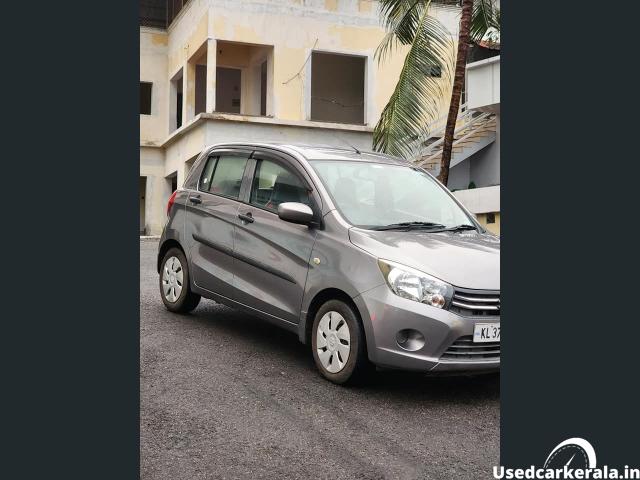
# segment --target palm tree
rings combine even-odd
[[[388,31],[375,53],[379,63],[383,63],[393,50],[401,46],[409,46],[397,84],[374,130],[373,141],[374,149],[396,155],[408,157],[414,154],[425,131],[426,125],[438,115],[440,108],[438,100],[444,96],[446,84],[450,81],[450,74],[453,63],[453,43],[447,30],[437,19],[429,14],[430,0],[380,0],[380,9],[384,24]],[[431,73],[440,71],[443,78],[439,78]]]
[[[373,144],[376,150],[403,156],[412,156],[420,149],[421,141],[427,134],[427,125],[436,118],[440,110],[439,100],[445,95],[445,88],[450,82],[454,62],[452,40],[448,31],[435,17],[428,15],[432,0],[380,0],[383,22],[388,32],[375,53],[379,62],[383,62],[394,46],[409,45],[409,49],[396,87],[374,130]],[[455,126],[463,87],[467,52],[470,39],[481,40],[488,32],[499,31],[499,9],[495,8],[494,0],[461,0],[462,10],[451,98],[445,131],[441,168],[439,179],[446,185],[448,177]],[[449,0],[433,1],[433,3],[453,3]],[[433,75],[434,70],[442,73],[442,78]]]
[[[461,94],[464,87],[467,54],[470,35],[470,29],[473,6],[473,0],[462,0],[462,11],[460,23],[455,72],[448,115],[444,133],[443,150],[441,157],[441,165],[438,179],[445,185],[447,185],[456,123],[459,111]]]

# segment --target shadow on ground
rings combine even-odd
[[[208,301],[204,299],[198,309],[191,314],[181,317],[187,322],[194,322],[204,325],[217,335],[223,334],[231,342],[239,344],[249,344],[261,351],[270,351],[284,363],[293,365],[311,375],[320,376],[316,371],[309,346],[299,342],[297,335],[250,314]],[[433,401],[449,402],[452,396],[464,397],[465,402],[473,403],[499,399],[500,389],[500,373],[470,376],[466,375],[437,375],[386,369],[382,371],[378,369],[356,386],[342,388],[367,394],[384,391],[386,398],[396,397],[403,401],[410,401],[415,398],[424,399],[426,395]]]

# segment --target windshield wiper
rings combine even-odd
[[[467,224],[462,224],[453,227],[447,228],[446,227],[445,231],[454,231],[477,230],[477,227]]]
[[[395,223],[383,226],[373,227],[372,230],[380,231],[391,230],[401,230],[424,229],[437,229],[439,230],[445,228],[445,225],[439,224],[440,223],[415,221],[416,222],[405,222]]]

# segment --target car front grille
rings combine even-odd
[[[500,359],[500,342],[480,343],[473,343],[473,337],[469,335],[461,337],[450,346],[441,357],[441,359],[463,361],[469,361],[487,359]]]
[[[500,316],[500,291],[485,291],[460,289],[456,288],[451,303],[450,310],[462,316]]]

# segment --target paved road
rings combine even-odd
[[[455,378],[426,378],[416,374],[378,373],[366,386],[346,389],[329,383],[318,375],[307,347],[299,343],[295,335],[250,316],[204,299],[191,315],[181,316],[166,312],[159,297],[155,267],[156,241],[140,241],[141,404],[141,479],[325,479],[488,479],[499,458],[499,377]]]

